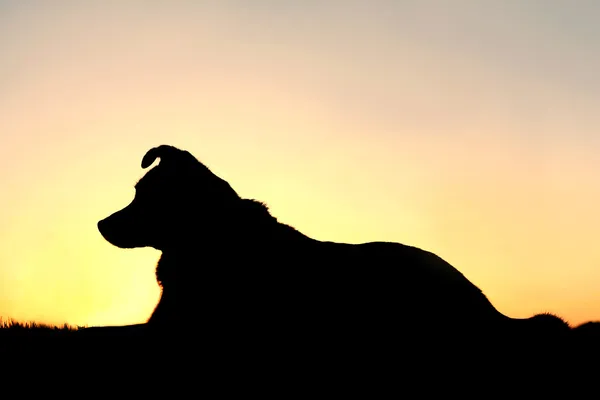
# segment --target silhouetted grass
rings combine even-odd
[[[23,322],[12,319],[5,320],[0,317],[0,329],[21,330],[37,330],[41,331],[45,330],[50,331],[75,331],[85,327],[73,326],[66,323],[60,326],[53,326],[48,324],[40,323],[32,321],[27,322]]]
[[[7,346],[11,346],[16,343],[23,342],[31,343],[31,340],[37,341],[48,339],[69,338],[85,330],[84,328],[70,325],[66,323],[62,325],[56,326],[48,324],[31,321],[19,321],[12,319],[0,320],[0,348]]]
[[[83,355],[99,357],[111,354],[115,357],[119,355],[132,354],[132,352],[141,349],[138,354],[144,353],[148,347],[143,340],[146,336],[143,324],[136,326],[125,326],[121,327],[103,326],[98,327],[74,326],[67,323],[60,325],[54,325],[30,321],[20,321],[12,319],[0,319],[0,356],[7,357],[11,356],[20,357],[26,356],[41,357],[62,357]]]

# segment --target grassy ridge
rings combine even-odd
[[[46,324],[35,322],[22,322],[11,319],[5,320],[0,317],[0,329],[7,330],[7,329],[16,330],[27,330],[34,331],[32,330],[47,331],[73,331],[86,328],[84,327],[70,325],[66,323],[60,326],[54,326]]]

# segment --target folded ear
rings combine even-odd
[[[143,158],[140,166],[144,169],[148,167],[158,158],[160,158],[165,161],[173,160],[181,156],[184,152],[172,146],[168,145],[160,145],[160,146],[152,148],[145,154]]]

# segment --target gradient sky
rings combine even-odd
[[[189,150],[244,196],[266,201],[275,217],[318,239],[356,243],[379,240],[396,241],[428,249],[448,260],[484,291],[500,311],[515,318],[550,311],[573,323],[600,319],[600,95],[600,2],[580,0],[430,1],[264,1],[12,1],[0,0],[0,317],[59,324],[108,325],[144,322],[160,297],[153,270],[160,253],[151,248],[124,250],[109,245],[97,231],[96,222],[126,205],[133,198],[135,181],[142,176],[141,157],[151,147],[165,143]]]

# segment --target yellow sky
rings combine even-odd
[[[598,3],[557,1],[506,2],[378,1],[287,2],[283,1],[135,2],[0,1],[0,317],[84,325],[140,323],[149,316],[159,296],[153,270],[160,253],[152,249],[120,250],[105,242],[95,224],[133,199],[133,185],[144,172],[140,167],[141,156],[151,147],[165,143],[188,149],[244,196],[265,200],[277,218],[318,239],[351,242],[389,240],[422,247],[443,257],[479,286],[503,313],[518,318],[545,311],[555,312],[573,323],[600,318],[600,207],[600,115],[597,111],[600,100],[600,30],[593,16],[600,15]]]

